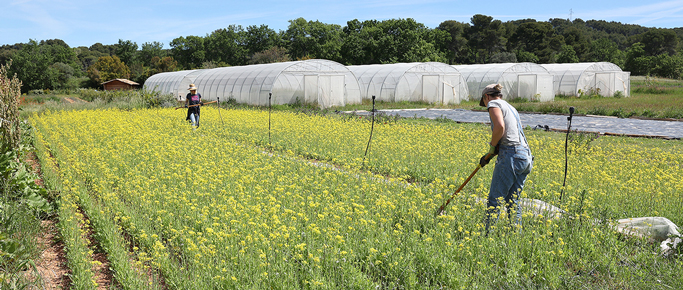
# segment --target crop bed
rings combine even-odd
[[[574,134],[571,139],[567,186],[562,203],[559,198],[564,170],[564,134],[529,131],[527,135],[535,157],[534,169],[523,193],[525,197],[540,199],[566,209],[573,218],[553,219],[525,214],[523,230],[508,230],[506,218],[501,218],[491,235],[483,236],[484,205],[476,200],[486,197],[493,166],[486,167],[471,181],[441,217],[433,213],[475,167],[490,134],[487,126],[413,120],[386,121],[376,123],[370,149],[364,161],[371,123],[366,118],[310,115],[288,112],[272,112],[270,137],[267,110],[220,110],[206,106],[202,111],[201,127],[195,131],[184,121],[185,113],[170,109],[57,111],[31,117],[46,185],[59,192],[59,226],[66,245],[74,289],[88,289],[93,283],[88,243],[77,222],[85,214],[113,272],[115,284],[125,289],[280,289],[301,288],[322,289],[547,288],[681,288],[682,258],[658,256],[658,246],[642,239],[624,237],[609,227],[613,219],[660,215],[683,225],[683,147],[680,141],[634,139]]]

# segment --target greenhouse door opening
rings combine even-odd
[[[429,103],[433,103],[442,102],[441,97],[439,93],[440,89],[440,83],[438,75],[423,75],[422,82],[422,101]]]
[[[529,100],[533,99],[536,92],[537,83],[537,79],[536,75],[518,75],[517,90],[517,98],[523,98]]]
[[[614,92],[611,85],[614,83],[614,80],[612,79],[614,75],[611,73],[596,73],[595,76],[595,81],[594,88],[596,89],[597,93],[603,96],[611,96],[615,93]]]
[[[305,102],[310,103],[317,103],[320,108],[326,108],[334,106],[341,106],[345,105],[344,98],[344,87],[345,77],[342,75],[306,75],[304,78],[304,87],[305,85],[304,96]]]

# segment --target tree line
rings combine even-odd
[[[683,78],[683,28],[663,29],[599,20],[572,20],[555,18],[548,21],[525,19],[504,22],[482,14],[476,14],[466,23],[451,20],[445,21],[435,28],[430,28],[410,18],[404,19],[349,21],[343,26],[298,18],[290,21],[286,30],[277,32],[266,25],[244,27],[237,24],[218,29],[204,36],[180,36],[171,41],[167,50],[161,42],[147,42],[139,46],[135,42],[120,39],[117,44],[107,45],[96,43],[89,47],[69,47],[64,41],[57,39],[36,41],[0,46],[0,64],[11,63],[10,69],[23,83],[22,92],[38,89],[70,89],[82,87],[99,87],[101,83],[114,78],[127,78],[142,84],[147,78],[156,73],[188,69],[209,68],[299,60],[315,58],[332,60],[347,65],[353,65],[432,61],[453,64],[497,63],[506,62],[563,63],[608,61],[635,75],[650,75],[671,78]]]

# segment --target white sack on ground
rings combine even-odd
[[[528,198],[523,198],[519,200],[522,210],[522,214],[531,214],[535,217],[541,216],[555,219],[560,217],[567,212],[557,207],[545,202],[541,200]],[[476,197],[475,200],[477,203],[481,203],[486,205],[487,201],[486,199]],[[507,210],[504,208],[501,211],[503,212]]]
[[[617,221],[618,223],[616,226],[618,231],[628,235],[648,238],[653,242],[660,242],[663,253],[667,253],[672,249],[676,248],[681,242],[681,236],[678,230],[678,226],[665,217],[641,217],[639,218],[633,218],[621,219]]]
[[[529,212],[535,216],[544,215],[542,216],[555,219],[560,217],[567,212],[557,207],[543,201],[537,199],[523,198],[519,201],[522,208],[523,214]]]

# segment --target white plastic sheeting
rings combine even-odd
[[[592,63],[576,63],[554,64],[542,64],[554,77],[554,90],[555,94],[559,94],[573,96],[595,92],[603,96],[612,96],[618,91],[622,92],[626,98],[630,95],[630,72],[623,72],[620,67],[610,62],[596,62]]]
[[[323,108],[361,103],[359,85],[353,74],[343,65],[333,61],[314,59],[310,60],[242,66],[217,68],[204,71],[197,77],[194,83],[198,87],[198,91],[205,100],[215,100],[219,98],[227,101],[230,97],[240,103],[263,106],[268,105],[270,92],[272,95],[271,104],[292,104],[296,102],[309,103],[314,103]]]
[[[156,91],[165,94],[171,94],[178,98],[180,101],[184,101],[185,97],[188,92],[187,88],[192,84],[199,74],[205,71],[201,69],[199,70],[187,70],[172,72],[159,73],[152,76],[145,81],[143,89],[149,91]]]
[[[449,104],[457,104],[469,94],[462,75],[455,68],[443,63],[433,62],[417,63],[403,63],[347,66],[356,76],[361,87],[361,95],[363,99],[371,99],[374,94],[377,100],[390,102],[409,101],[422,101],[430,103]]]
[[[668,219],[663,217],[642,217],[638,218],[630,218],[617,220],[617,231],[629,235],[641,237],[646,237],[653,242],[659,242],[662,253],[667,254],[673,249],[677,248],[682,241],[683,235],[682,237],[678,230],[678,226]]]
[[[495,83],[501,84],[503,88],[502,94],[504,99],[522,98],[530,100],[547,101],[554,100],[553,85],[553,77],[546,69],[536,63],[496,63],[490,64],[456,65],[453,66],[461,73],[467,82],[471,100],[479,100],[481,97],[481,93],[485,86]]]

